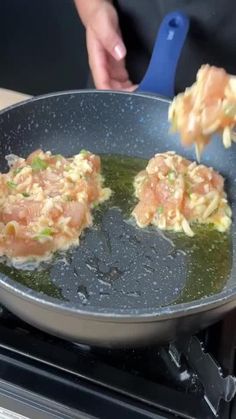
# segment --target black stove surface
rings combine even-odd
[[[0,319],[0,418],[4,418],[1,408],[13,411],[28,418],[38,419],[63,418],[67,419],[86,418],[123,419],[168,418],[210,419],[218,417],[223,419],[236,418],[236,409],[234,395],[236,391],[235,351],[236,343],[235,335],[236,311],[231,313],[221,322],[198,335],[161,347],[149,347],[121,350],[94,348],[69,342],[53,337],[38,330],[21,321],[6,310],[2,308]]]

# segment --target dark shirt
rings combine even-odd
[[[155,40],[161,21],[167,13],[177,10],[182,11],[190,18],[190,27],[178,65],[176,75],[176,92],[182,91],[194,82],[198,70],[201,65],[206,63],[225,68],[230,74],[236,74],[236,0],[230,0],[118,0],[113,2],[118,10],[120,20],[120,24],[123,36],[128,52],[127,57],[127,66],[131,79],[135,83],[139,83],[144,75],[149,62]]]

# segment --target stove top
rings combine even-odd
[[[70,342],[51,336],[32,327],[17,318],[2,307],[0,318],[0,418],[10,417],[15,419],[26,418],[40,419],[63,418],[67,419],[86,418],[118,419],[171,418],[210,419],[218,417],[222,419],[232,419],[236,417],[236,404],[234,396],[236,392],[236,334],[235,330],[236,320],[236,311],[230,313],[219,323],[196,335],[162,347],[147,347],[132,349],[104,349],[85,346]],[[9,411],[15,412],[16,416],[10,416]]]

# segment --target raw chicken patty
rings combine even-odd
[[[134,183],[135,193],[139,201],[132,213],[139,227],[143,227],[152,224],[163,230],[172,230],[178,232],[183,232],[189,236],[194,236],[191,224],[195,223],[212,224],[218,231],[223,232],[227,230],[231,223],[231,210],[228,204],[226,195],[224,191],[224,181],[223,177],[211,168],[190,161],[172,152],[167,152],[162,154],[156,154],[148,163],[146,170],[140,172],[136,177]]]
[[[66,158],[61,155],[52,155],[50,151],[45,152],[37,150],[25,159],[12,155],[6,157],[10,167],[9,173],[0,174],[0,256],[6,256],[11,259],[16,259],[24,261],[35,259],[47,259],[54,251],[67,249],[71,246],[79,244],[79,236],[84,229],[92,224],[91,208],[109,198],[111,191],[107,188],[103,188],[103,181],[100,171],[100,158],[90,152],[83,150],[78,154],[70,158]]]

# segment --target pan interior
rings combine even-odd
[[[95,306],[102,303],[103,307],[116,308],[134,308],[138,306],[155,307],[190,301],[209,295],[220,292],[226,283],[230,273],[232,261],[230,235],[219,233],[206,227],[198,228],[194,238],[189,238],[181,234],[162,233],[153,227],[142,229],[137,228],[130,215],[136,203],[133,192],[133,180],[136,173],[144,168],[147,163],[146,159],[118,156],[102,156],[102,164],[107,186],[111,187],[113,194],[111,199],[94,212],[94,226],[83,234],[79,247],[63,254],[56,255],[52,262],[45,263],[35,270],[14,268],[1,264],[0,271],[26,286],[35,290],[60,299],[82,304]]]
[[[93,96],[92,102],[88,94],[84,94],[83,100],[76,95],[61,96],[59,101],[52,97],[24,105],[31,113],[31,127],[34,120],[34,129],[21,124],[18,128],[18,142],[9,137],[8,146],[2,146],[1,155],[11,152],[25,156],[38,147],[67,155],[75,154],[82,148],[86,148],[102,156],[102,165],[106,183],[113,191],[112,198],[95,211],[94,218],[94,226],[83,234],[80,246],[64,254],[56,255],[50,263],[42,264],[37,270],[25,269],[16,269],[1,262],[0,271],[4,276],[15,280],[33,290],[80,307],[100,307],[111,309],[153,308],[197,300],[220,292],[226,286],[232,285],[233,247],[234,236],[230,233],[226,234],[219,233],[206,227],[198,229],[194,238],[189,238],[181,234],[161,233],[154,228],[138,229],[129,217],[135,203],[132,184],[135,174],[144,168],[149,158],[155,153],[170,150],[174,150],[187,157],[194,159],[194,152],[182,150],[174,137],[169,135],[166,119],[168,104],[152,99],[138,96],[109,94],[89,94]],[[5,131],[10,118],[15,126],[23,109],[17,108],[10,111],[7,118],[4,114]],[[220,162],[210,150],[206,164],[221,170]],[[68,118],[68,103],[76,120],[71,128],[66,122]],[[229,179],[228,190],[231,190],[233,168],[227,167]],[[90,110],[90,116],[84,118],[85,110]],[[47,108],[47,121],[42,118]],[[57,142],[51,141],[56,134]],[[91,106],[95,115],[91,116]]]

